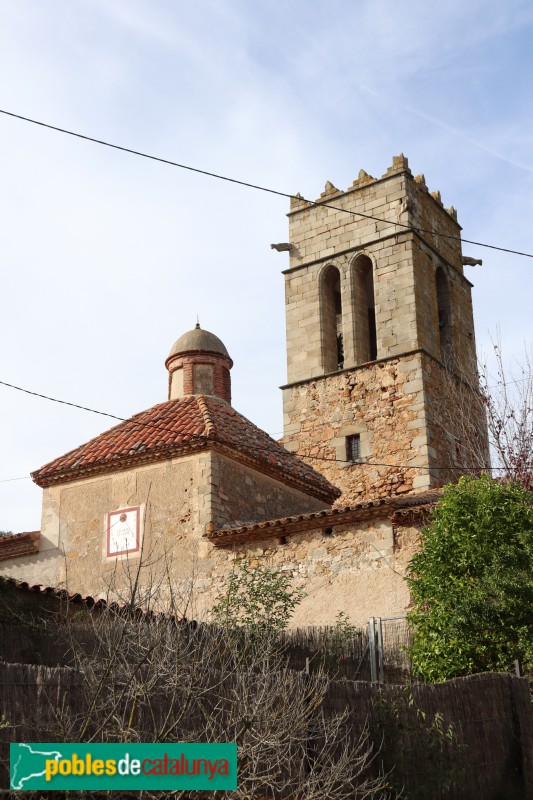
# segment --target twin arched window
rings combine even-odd
[[[377,344],[373,271],[373,264],[367,256],[361,255],[354,260],[349,274],[350,288],[348,295],[352,295],[351,309],[343,308],[342,298],[348,293],[341,291],[341,274],[335,266],[329,265],[322,274],[320,292],[321,306],[322,362],[325,373],[343,369],[346,361],[351,365],[363,363],[377,359]]]
[[[322,274],[320,287],[322,367],[326,373],[376,360],[377,356],[377,339],[373,271],[373,265],[369,256],[359,255],[353,261],[349,272],[343,276],[335,265],[328,265]],[[452,368],[453,356],[452,324],[449,282],[443,267],[439,265],[435,274],[436,296],[438,312],[438,348],[442,362]]]

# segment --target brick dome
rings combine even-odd
[[[194,329],[184,334],[175,342],[165,363],[169,373],[169,401],[192,395],[216,396],[231,405],[231,384],[230,371],[233,363],[223,342],[211,332],[201,329],[198,323]]]

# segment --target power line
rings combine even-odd
[[[122,422],[130,422],[138,426],[154,428],[160,431],[167,430],[160,425],[152,423],[137,421],[133,417],[125,418],[78,404],[68,401],[49,396],[0,380],[0,385],[17,390],[26,394],[60,404],[69,406],[78,409],[87,411],[91,413],[103,416]],[[194,439],[207,440],[207,437],[200,434],[185,434],[190,438]],[[184,432],[176,431],[178,435],[181,433],[185,436]]]
[[[419,233],[427,233],[437,237],[461,242],[525,257],[533,258],[533,254],[480,242],[448,234],[438,233],[430,229],[420,228],[404,223],[387,220],[373,215],[346,209],[329,203],[311,200],[285,192],[187,165],[103,140],[5,110],[0,108],[1,114],[67,135],[137,156],[202,175],[289,199],[294,198],[312,205],[328,208],[351,215],[384,223]]]
[[[503,380],[499,380],[496,384],[492,384],[486,387],[486,389],[501,389],[501,388],[520,383],[527,382],[531,383],[533,386],[533,377],[532,376],[516,379],[508,381]]]
[[[129,421],[128,419],[106,412],[104,412],[88,407],[64,400],[42,394],[4,381],[0,381],[0,384],[5,386],[27,394],[54,402],[90,412],[96,414],[104,416],[123,422]],[[152,425],[149,423],[141,423],[153,427],[161,427]]]
[[[46,395],[0,380],[0,384],[29,395],[103,416],[125,423],[131,423],[140,427],[147,427],[163,431],[170,429],[163,427],[165,423],[159,425],[152,423],[136,420],[135,417],[125,418],[68,401]],[[354,466],[398,468],[403,469],[419,469],[429,471],[435,470],[456,472],[462,470],[469,472],[479,472],[480,468],[468,467],[463,465],[447,466],[436,465],[429,467],[418,465],[395,464],[363,461],[365,462],[353,462]],[[353,463],[347,460],[302,453],[298,454],[291,453],[301,459],[310,459],[324,462],[345,463]],[[189,434],[183,431],[172,430],[174,433],[203,441],[209,441],[208,437],[198,434]],[[487,467],[482,470],[491,471],[508,471],[512,469],[516,471],[524,471],[521,467],[510,468],[506,467]],[[263,448],[254,448],[259,452],[271,453]],[[8,482],[14,480],[21,480],[25,478],[6,479],[0,482]]]

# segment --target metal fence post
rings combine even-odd
[[[377,682],[376,655],[375,622],[375,618],[371,617],[368,622],[369,630],[369,650],[370,670],[371,682]]]
[[[381,617],[377,617],[375,621],[376,626],[377,630],[377,664],[379,671],[379,682],[384,684],[384,663],[383,642],[383,638],[382,621]]]

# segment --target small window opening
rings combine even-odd
[[[357,434],[346,437],[346,457],[347,461],[354,463],[360,461],[361,457],[361,447],[360,434]]]
[[[321,334],[322,366],[326,373],[333,372],[344,367],[343,315],[340,271],[330,264],[323,273],[320,290],[321,314]]]
[[[328,527],[323,529],[323,535],[326,536],[331,536],[333,533],[333,529],[332,527]]]
[[[344,348],[343,337],[342,333],[337,333],[337,364],[339,370],[343,369],[344,365]]]
[[[352,275],[354,298],[354,324],[355,358],[358,364],[377,360],[377,339],[375,301],[373,274],[373,264],[369,257],[362,255],[355,260],[352,270]]]

